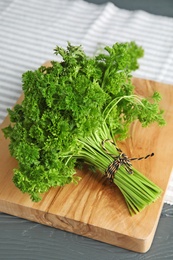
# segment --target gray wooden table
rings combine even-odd
[[[26,220],[0,213],[0,260],[51,260],[55,259],[62,260],[76,260],[80,259],[85,260],[110,260],[141,259],[169,260],[173,259],[173,206],[165,204],[163,208],[159,223],[152,246],[148,252],[144,254],[137,253],[96,241],[70,233],[36,223],[30,222]],[[146,1],[134,0],[130,1],[126,0],[112,0],[118,7],[128,9],[130,10],[141,9],[151,13],[173,17],[173,0],[154,0]],[[106,2],[106,0],[89,0],[87,1],[99,4]]]
[[[85,260],[120,260],[131,259],[135,260],[138,259],[171,260],[173,259],[173,206],[164,205],[160,219],[153,243],[150,249],[147,253],[143,254],[133,252],[120,248],[96,241],[80,236],[53,228],[45,226],[22,219],[1,213],[0,216],[0,259],[5,260],[52,260],[56,259],[61,260],[76,260],[80,259]]]

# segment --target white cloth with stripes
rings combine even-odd
[[[7,107],[12,107],[20,95],[22,90],[21,83],[21,76],[24,71],[35,69],[46,61],[54,59],[53,50],[57,44],[65,48],[68,40],[75,45],[83,45],[84,49],[88,55],[93,55],[99,46],[110,45],[118,41],[121,42],[134,40],[145,49],[145,57],[140,60],[140,69],[135,72],[134,76],[153,80],[173,84],[173,18],[153,15],[142,11],[131,11],[120,9],[111,3],[107,3],[102,5],[91,4],[82,0],[36,0],[38,1],[30,0],[25,1],[21,0],[1,0],[0,3],[0,124],[8,112],[6,112]],[[166,193],[165,202],[173,204],[173,173]]]

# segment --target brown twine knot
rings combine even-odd
[[[108,167],[105,171],[105,174],[108,179],[109,179],[112,183],[115,175],[115,174],[120,167],[122,165],[123,165],[127,172],[127,173],[132,174],[133,174],[133,171],[131,161],[135,160],[139,160],[146,159],[149,157],[155,156],[154,155],[154,153],[149,154],[145,156],[137,158],[130,158],[124,153],[123,153],[121,149],[117,147],[117,146],[113,141],[109,139],[106,139],[102,141],[102,147],[107,154],[111,155],[114,160]],[[116,149],[119,153],[118,157],[117,155],[116,157],[115,154],[111,154],[105,147],[105,142],[109,142],[114,145]]]

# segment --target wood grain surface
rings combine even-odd
[[[161,198],[134,217],[130,216],[122,196],[118,189],[114,186],[107,185],[104,178],[98,173],[94,175],[87,169],[77,172],[82,178],[78,185],[70,184],[63,187],[53,188],[43,195],[42,201],[38,203],[33,203],[29,198],[27,194],[22,194],[14,185],[12,181],[13,172],[13,168],[17,166],[17,162],[10,155],[8,149],[8,142],[0,132],[0,167],[1,171],[0,178],[0,211],[16,216],[60,229],[72,232],[84,236],[134,251],[141,252],[146,252],[151,246],[158,222],[163,204],[165,191],[168,184],[173,163],[171,159],[173,155],[173,87],[171,86],[151,81],[139,79],[133,79],[137,93],[144,96],[151,96],[156,89],[162,94],[161,108],[165,109],[165,118],[168,124],[161,128],[154,124],[147,128],[142,128],[137,121],[132,125],[130,135],[126,142],[121,143],[121,148],[130,156],[141,156],[154,151],[155,156],[146,161],[134,162],[134,166],[137,168],[163,189],[163,194]],[[9,119],[7,117],[1,127],[3,127],[9,123]]]

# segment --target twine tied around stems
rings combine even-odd
[[[108,139],[104,139],[101,144],[104,151],[108,154],[113,158],[114,158],[114,161],[110,164],[109,165],[105,171],[105,173],[106,177],[111,181],[109,182],[113,182],[113,181],[115,174],[120,167],[122,165],[123,165],[128,174],[133,174],[133,171],[131,161],[135,160],[139,160],[146,159],[149,157],[155,156],[154,155],[154,153],[149,154],[143,157],[135,158],[130,158],[124,153],[123,153],[121,149],[117,147],[115,143],[112,140]],[[105,143],[108,142],[115,146],[116,149],[119,153],[119,155],[111,154],[105,147]]]

